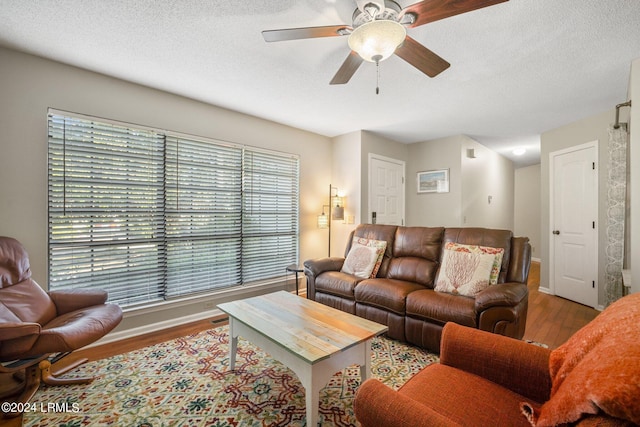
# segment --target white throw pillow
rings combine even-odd
[[[435,288],[436,291],[451,293],[455,295],[474,296],[479,292],[487,288],[490,283],[490,277],[495,258],[495,254],[482,253],[478,252],[470,252],[445,249],[443,260],[439,270]]]
[[[370,276],[370,278],[375,278],[382,263],[386,248],[387,242],[383,240],[367,239],[368,238],[358,237],[354,236],[352,242],[352,246],[358,244],[365,246],[375,247],[375,248],[379,249],[378,257]]]
[[[380,249],[375,247],[358,244],[353,244],[351,247],[342,267],[341,272],[352,274],[361,278],[369,278],[372,272],[380,253]]]

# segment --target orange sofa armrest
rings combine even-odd
[[[551,388],[551,380],[549,370],[549,358],[551,350],[512,338],[463,326],[450,322],[443,328],[441,346],[440,363],[457,368],[484,378],[539,403],[543,403],[549,399]]]
[[[354,402],[354,411],[357,419],[362,427],[402,427],[455,426],[459,425],[436,411],[390,388],[376,379],[369,379],[360,386],[356,394]]]
[[[106,301],[108,296],[107,291],[90,289],[64,289],[66,290],[50,291],[49,295],[53,301],[56,307],[58,315],[89,307],[104,304]]]

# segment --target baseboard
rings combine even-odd
[[[532,257],[531,260],[532,262],[536,262],[541,263],[541,259],[539,258]]]
[[[538,291],[542,293],[550,295],[554,295],[550,290],[548,287],[545,287],[539,286]]]
[[[178,318],[174,318],[167,320],[124,330],[110,333],[99,340],[82,348],[89,348],[107,344],[159,331],[173,327],[195,322],[206,319],[224,315],[222,311],[216,308],[208,311],[205,311]]]
[[[137,327],[131,328],[121,331],[111,332],[99,340],[88,345],[82,348],[89,348],[107,344],[159,331],[166,329],[216,317],[225,316],[227,314],[216,308],[214,309],[200,312],[177,318],[173,318],[163,321]],[[306,298],[306,289],[298,291],[300,296]],[[290,293],[296,293],[293,289]]]

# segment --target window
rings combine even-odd
[[[50,111],[48,118],[49,144],[49,277],[51,289],[85,287],[106,289],[109,293],[109,299],[124,306],[140,304],[280,278],[286,266],[298,260],[298,215],[299,161],[296,156],[192,137],[58,112]]]

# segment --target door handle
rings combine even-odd
[[[559,230],[555,230],[551,232],[555,235],[559,235],[560,233],[560,231]]]

